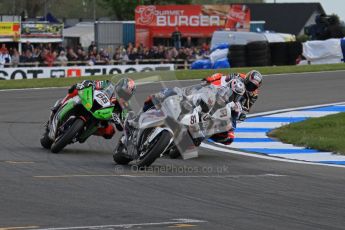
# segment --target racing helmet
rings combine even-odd
[[[136,86],[134,80],[133,80],[129,78],[123,78],[119,80],[115,87],[115,91],[117,96],[120,98],[125,99],[123,100],[127,101],[135,94]]]
[[[245,86],[247,91],[251,92],[254,91],[259,88],[261,84],[263,79],[263,78],[259,71],[253,70],[249,72],[246,75],[244,82]]]
[[[244,95],[246,89],[244,83],[239,79],[232,79],[229,83],[229,88],[230,88],[232,92],[229,98],[229,102],[234,101],[238,101],[241,96]]]

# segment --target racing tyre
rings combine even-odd
[[[136,162],[135,164],[140,168],[147,167],[149,166],[156,160],[169,144],[172,137],[172,135],[167,131],[162,131],[162,132],[159,137],[156,138],[158,139],[151,148],[148,153],[145,154],[142,159],[139,158]]]
[[[40,140],[41,146],[46,149],[50,149],[53,143],[53,142],[48,136],[48,132],[46,131],[43,135]]]
[[[53,143],[51,147],[51,152],[53,153],[57,153],[61,151],[67,144],[71,143],[72,140],[76,135],[84,126],[84,121],[80,119],[77,118],[64,134],[63,134],[54,142]]]
[[[117,154],[113,154],[113,158],[114,162],[120,165],[126,165],[132,160],[130,159],[124,154],[120,153],[115,153]]]
[[[126,165],[133,159],[131,159],[123,153],[123,149],[119,149],[124,147],[119,143],[117,147],[115,149],[113,155],[113,159],[116,164],[122,165]]]
[[[172,159],[176,159],[180,157],[181,155],[181,154],[177,148],[178,147],[175,147],[171,149],[169,153],[169,157]]]

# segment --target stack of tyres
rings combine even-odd
[[[230,61],[231,67],[245,67],[246,65],[246,46],[244,45],[232,45],[229,47],[228,60]]]
[[[246,49],[247,66],[266,66],[270,65],[271,61],[269,45],[269,43],[265,41],[254,41],[256,42],[251,42],[247,44]]]
[[[294,65],[296,64],[296,60],[301,54],[302,56],[303,50],[303,46],[301,42],[289,42],[288,45],[288,65]]]
[[[283,65],[294,65],[296,64],[296,60],[302,53],[302,43],[298,42],[277,42],[275,43],[270,43],[271,57],[272,65],[278,65],[276,66]]]
[[[285,42],[276,42],[274,43],[270,43],[271,57],[272,65],[280,66],[283,65],[288,65],[289,60],[288,59],[288,44]]]

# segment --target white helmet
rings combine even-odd
[[[232,79],[229,83],[229,88],[231,89],[232,93],[230,96],[229,101],[238,101],[239,98],[243,95],[244,95],[246,89],[244,83],[239,79]]]

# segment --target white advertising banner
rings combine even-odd
[[[111,65],[89,66],[82,66],[50,67],[34,67],[0,68],[0,80],[30,79],[43,78],[54,78],[77,77],[89,76],[106,75],[110,75],[127,73],[142,72],[156,71],[169,70],[174,70],[174,64],[149,64],[147,65]]]

